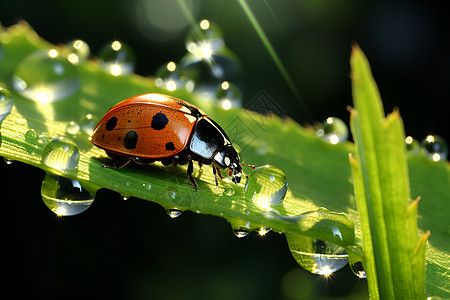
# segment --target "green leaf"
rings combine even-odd
[[[254,230],[263,227],[284,233],[291,232],[311,236],[343,246],[354,245],[354,224],[348,216],[331,213],[319,213],[321,220],[298,215],[326,207],[331,211],[355,213],[348,202],[352,190],[349,182],[350,170],[345,156],[351,149],[351,144],[330,145],[318,139],[313,130],[306,130],[290,119],[282,119],[274,115],[265,116],[245,110],[232,110],[226,111],[205,102],[184,91],[175,92],[171,95],[187,100],[199,106],[225,129],[233,142],[241,151],[241,160],[256,165],[270,164],[281,167],[290,181],[290,186],[282,206],[270,210],[244,198],[244,184],[234,185],[228,177],[215,187],[213,172],[209,166],[195,167],[194,173],[200,189],[195,191],[186,176],[186,166],[166,167],[159,163],[146,166],[133,165],[117,170],[102,168],[102,164],[109,160],[104,151],[93,146],[89,141],[89,135],[84,132],[72,135],[64,130],[71,121],[79,122],[87,113],[99,118],[113,105],[133,95],[151,92],[164,92],[155,86],[152,78],[144,78],[136,75],[115,77],[102,71],[94,60],[77,66],[81,81],[81,91],[66,99],[50,104],[42,104],[27,100],[10,88],[14,98],[15,108],[3,121],[1,130],[2,138],[0,154],[9,159],[25,162],[52,173],[79,180],[82,185],[93,192],[102,187],[116,191],[124,196],[131,196],[156,202],[168,209],[188,210],[227,218],[234,229]],[[50,49],[55,47],[39,38],[26,23],[10,27],[2,36],[5,58],[1,65],[1,81],[8,83],[17,65],[28,54],[39,49]],[[38,139],[31,141],[25,137],[30,128],[40,135],[45,134],[48,138],[63,137],[71,139],[78,147],[81,154],[77,170],[62,170],[49,167],[42,161],[42,154],[45,144]],[[329,227],[341,229],[341,236],[335,236]],[[337,196],[338,200],[329,201],[329,195]],[[290,139],[296,139],[293,143],[285,144]],[[327,168],[326,173],[318,171]],[[328,189],[322,188],[326,182]],[[307,226],[305,220],[310,220]]]
[[[425,299],[425,244],[429,234],[422,235],[419,242],[417,211],[418,200],[410,202],[409,177],[406,155],[404,129],[399,113],[395,111],[385,118],[381,100],[376,84],[372,76],[367,59],[356,45],[353,49],[351,59],[353,96],[355,109],[351,111],[351,125],[356,144],[356,159],[351,158],[351,162],[355,184],[355,192],[360,215],[363,238],[363,249],[364,263],[368,278],[369,292],[372,299]],[[432,197],[426,201],[436,201]]]
[[[283,205],[270,211],[244,198],[244,184],[235,185],[228,179],[221,181],[219,187],[215,186],[212,171],[209,166],[195,167],[194,174],[201,189],[195,192],[186,177],[186,167],[165,167],[158,163],[148,166],[128,166],[119,170],[104,169],[100,166],[109,159],[102,150],[95,147],[88,141],[89,136],[85,131],[71,136],[65,129],[70,121],[80,122],[87,113],[99,118],[113,105],[124,99],[137,94],[163,91],[156,88],[152,78],[146,78],[135,75],[114,77],[102,71],[94,59],[77,66],[82,86],[76,94],[59,102],[45,105],[27,100],[13,90],[9,82],[16,67],[28,54],[40,49],[48,49],[56,47],[43,40],[24,22],[1,32],[0,41],[5,54],[0,62],[0,80],[12,91],[15,107],[1,124],[0,155],[38,167],[49,173],[57,173],[66,177],[79,180],[82,185],[93,192],[100,188],[113,190],[125,196],[132,196],[158,203],[168,209],[190,210],[199,213],[223,217],[230,221],[233,228],[244,227],[252,230],[261,227],[271,228],[277,232],[298,235],[304,235],[331,242],[344,247],[357,244],[361,237],[361,228],[354,198],[348,154],[354,151],[354,145],[350,143],[331,145],[319,139],[312,128],[304,128],[288,118],[283,119],[273,115],[263,115],[243,109],[226,111],[207,103],[184,91],[176,91],[172,95],[186,100],[200,107],[226,130],[232,141],[241,150],[240,155],[244,162],[257,165],[270,164],[282,169],[288,178],[289,186]],[[428,247],[427,289],[429,293],[444,296],[449,295],[449,251],[447,212],[443,209],[449,202],[449,163],[432,163],[423,156],[419,155],[409,158],[412,199],[421,194],[422,200],[419,206],[419,228],[432,231]],[[80,157],[77,169],[65,171],[48,167],[41,161],[45,138],[50,139],[56,137],[70,138],[79,147]],[[316,216],[306,213],[316,210],[323,206],[331,211],[347,213],[344,215],[322,211]],[[43,139],[26,139],[27,133],[31,128]],[[342,238],[333,234],[329,229],[338,227],[342,234]],[[235,193],[229,193],[231,187]]]

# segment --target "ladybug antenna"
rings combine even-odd
[[[254,166],[256,165],[254,165],[243,163],[240,164],[244,166],[251,167],[253,169],[257,168]]]

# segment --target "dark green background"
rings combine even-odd
[[[95,202],[91,208],[79,216],[59,218],[47,209],[40,199],[40,184],[45,176],[42,171],[16,162],[11,165],[1,164],[2,183],[1,277],[1,293],[20,297],[58,299],[190,299],[308,299],[347,298],[352,293],[356,299],[367,299],[364,282],[353,276],[347,266],[328,280],[302,271],[291,256],[283,236],[273,233],[261,239],[254,233],[243,239],[235,238],[226,220],[187,212],[175,220],[170,219],[159,206],[137,199],[123,201],[118,194],[104,190],[99,191]],[[281,106],[281,114],[290,116],[302,124],[318,122],[329,116],[337,116],[348,122],[347,105],[352,105],[348,63],[352,41],[357,41],[369,58],[387,110],[398,106],[404,120],[407,134],[421,139],[428,133],[438,134],[449,140],[446,104],[449,98],[449,69],[450,65],[448,23],[444,8],[431,2],[376,1],[247,1],[279,55],[301,96],[294,95],[251,26],[237,1],[200,1],[193,1],[196,21],[207,17],[222,28],[227,45],[242,61],[244,102],[245,107],[262,89]],[[88,43],[95,57],[102,45],[114,39],[119,39],[130,45],[137,55],[137,73],[145,76],[153,74],[160,65],[170,60],[179,61],[185,53],[184,45],[185,29],[171,40],[163,42],[150,39],[137,28],[135,13],[138,0],[88,1],[37,1],[13,0],[0,3],[0,21],[5,27],[24,19],[45,39],[57,45],[79,37]],[[282,285],[292,279],[298,288],[297,297],[290,297]],[[299,100],[309,109],[303,110]],[[166,10],[160,14],[171,14]]]

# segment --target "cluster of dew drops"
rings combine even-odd
[[[238,86],[240,66],[236,58],[226,46],[220,29],[217,25],[207,20],[202,20],[199,24],[195,25],[187,36],[185,44],[187,52],[178,63],[171,61],[160,66],[155,73],[155,85],[169,92],[181,89],[197,94],[204,100],[225,110],[242,107],[242,95]],[[80,82],[77,67],[87,61],[90,55],[90,48],[83,40],[74,40],[61,47],[33,52],[26,57],[17,67],[11,79],[11,86],[17,93],[30,100],[41,103],[51,103],[64,100],[79,90]],[[32,128],[25,133],[25,142],[43,144],[42,161],[52,172],[48,171],[42,184],[41,193],[45,205],[58,216],[67,216],[76,215],[86,210],[94,201],[96,191],[82,186],[78,180],[69,179],[59,174],[76,170],[79,166],[80,152],[76,143],[67,137],[50,137],[45,133],[40,134]],[[287,239],[292,255],[303,268],[315,274],[328,276],[345,266],[349,260],[346,250],[331,243],[311,238],[301,238]],[[265,165],[256,168],[251,171],[245,184],[245,198],[265,212],[282,205],[288,187],[287,179],[283,171],[274,166]],[[135,57],[130,47],[119,41],[114,41],[103,47],[98,56],[99,64],[103,71],[113,76],[125,76],[134,72]],[[420,143],[411,137],[406,138],[406,147],[408,152],[417,154],[422,153],[434,162],[446,160],[448,150],[445,141],[437,135],[429,135]],[[348,138],[348,129],[343,121],[334,117],[328,117],[316,130],[317,136],[325,142],[333,145],[346,142]],[[90,136],[94,127],[98,121],[98,117],[87,113],[81,120],[68,122],[66,129],[68,137],[83,132]],[[10,113],[14,106],[13,98],[5,85],[0,82],[0,122]],[[252,230],[248,224],[231,224],[235,235],[240,238],[247,236]],[[365,278],[365,274],[361,261],[350,261],[351,270],[360,278]],[[167,213],[172,219],[179,216],[183,213],[177,209],[168,209]],[[234,192],[233,188],[228,188],[223,191],[223,196],[232,196]],[[262,236],[268,233],[270,229],[261,227],[256,230]],[[5,57],[0,42],[0,65]],[[151,189],[151,184],[144,184],[142,188]],[[35,76],[34,70],[40,70],[39,76]],[[13,162],[5,158],[6,164]],[[122,196],[126,201],[129,196]]]

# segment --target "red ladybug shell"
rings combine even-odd
[[[129,98],[119,103],[110,109],[99,122],[95,128],[91,137],[91,142],[98,147],[112,153],[124,156],[134,156],[138,157],[158,159],[175,155],[187,147],[192,131],[198,118],[203,115],[196,107],[182,100],[172,97],[160,94],[144,94]]]

